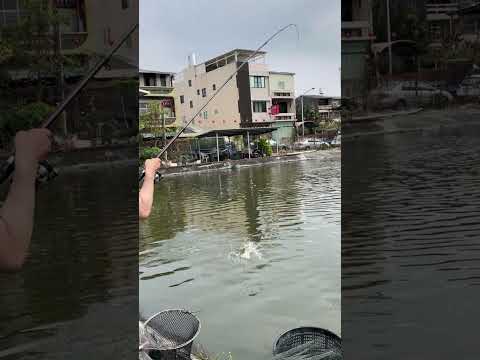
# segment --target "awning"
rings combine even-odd
[[[217,135],[223,137],[243,135],[247,136],[247,132],[251,136],[264,134],[273,132],[277,128],[267,127],[256,127],[254,128],[242,128],[228,129],[210,130],[198,135],[197,137],[200,138],[216,137]]]

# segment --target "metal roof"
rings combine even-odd
[[[196,137],[200,138],[215,137],[218,133],[218,136],[230,136],[247,135],[248,132],[251,135],[259,135],[263,134],[270,133],[276,130],[276,128],[268,127],[258,127],[254,128],[242,128],[228,129],[210,130],[200,134]]]

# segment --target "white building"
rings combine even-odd
[[[260,52],[229,81],[217,96],[201,113],[193,122],[193,127],[203,130],[220,129],[261,126],[288,127],[292,128],[296,120],[294,96],[294,74],[285,72],[273,72],[265,62],[265,52]],[[181,125],[187,123],[201,108],[206,102],[248,58],[255,53],[251,50],[236,49],[199,64],[195,63],[195,57],[191,55],[188,67],[178,74],[174,84],[177,121]]]

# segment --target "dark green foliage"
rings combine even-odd
[[[263,151],[261,152],[267,155],[265,156],[271,156],[273,152],[272,150],[272,146],[270,144],[267,139],[266,139],[263,138],[258,141],[258,147],[260,151]]]
[[[145,147],[147,148],[142,148],[139,155],[140,155],[140,159],[143,161],[148,159],[156,157],[161,150],[160,148],[156,147]]]

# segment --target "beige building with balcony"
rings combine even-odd
[[[292,129],[296,120],[294,94],[294,73],[270,71],[265,61],[266,53],[261,51],[229,81],[222,90],[193,121],[192,128],[200,131],[218,129],[227,129],[257,127],[288,127]],[[251,50],[236,49],[199,64],[196,64],[194,56],[190,57],[189,66],[177,75],[174,85],[176,94],[175,98],[177,122],[182,125],[187,123],[240,66],[245,61],[255,52]]]
[[[372,5],[370,0],[342,0],[341,27],[342,55],[342,71],[341,75],[342,89],[342,97],[352,98],[360,102],[365,98],[368,90],[366,85],[367,81],[368,71],[367,70],[371,44],[374,39],[372,24]]]
[[[164,113],[165,124],[167,127],[175,125],[175,105],[173,81],[174,79],[174,73],[148,70],[139,70],[139,116],[147,112],[150,104],[157,102]],[[159,126],[163,125],[159,122]]]

